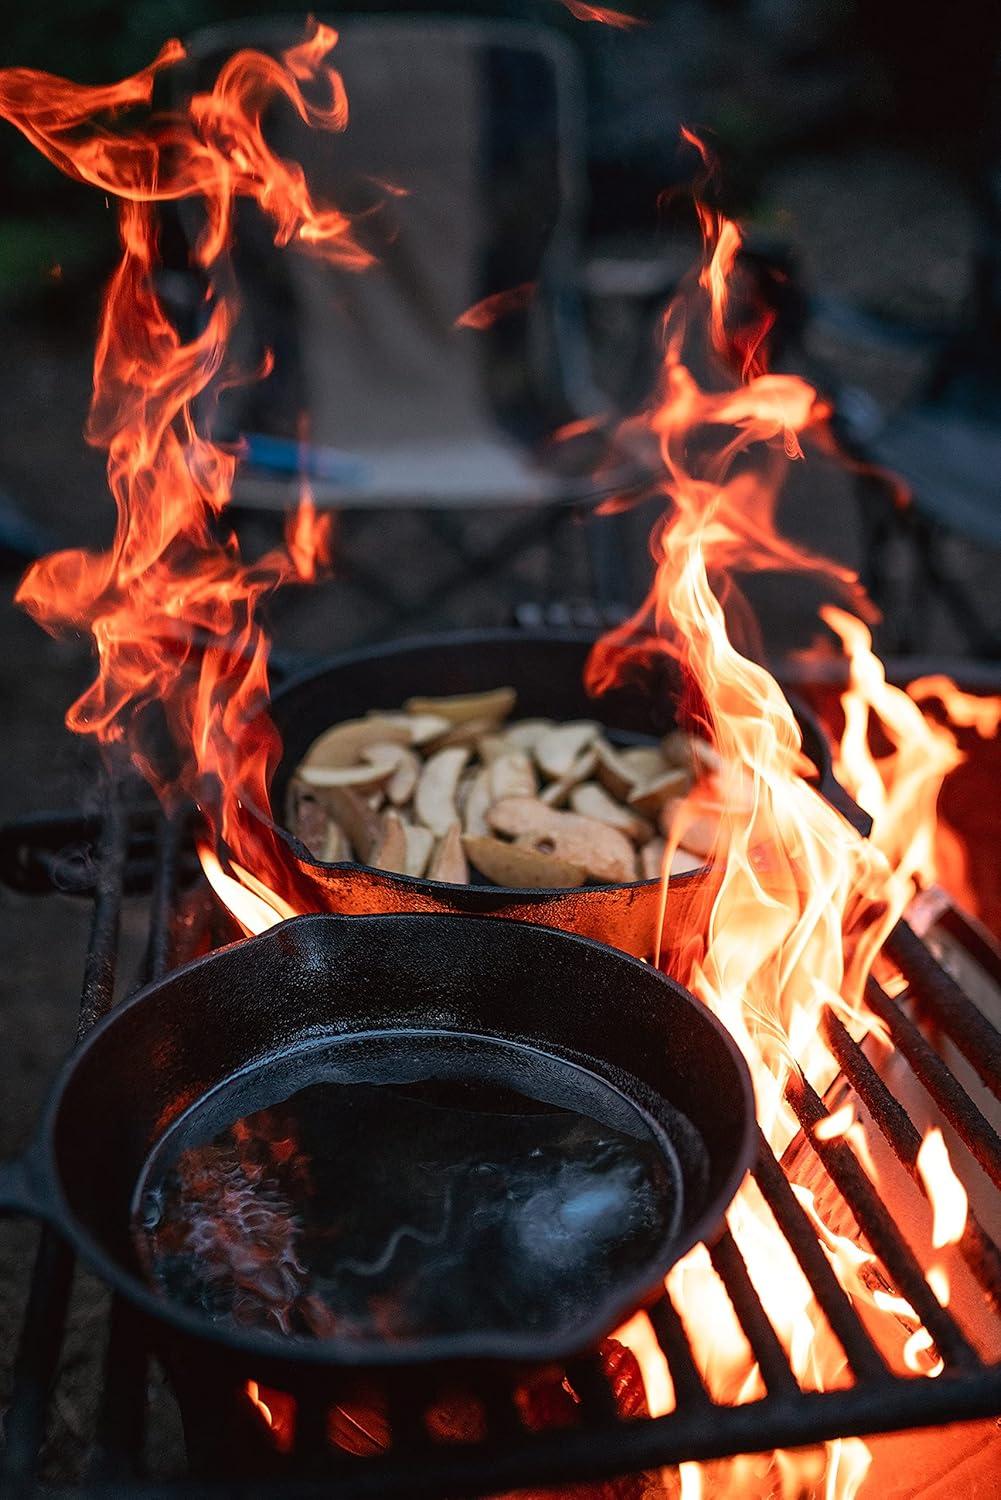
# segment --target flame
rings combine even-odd
[[[917,1167],[933,1211],[932,1245],[937,1249],[957,1243],[962,1236],[966,1223],[968,1207],[967,1193],[952,1167],[947,1146],[939,1128],[933,1126],[926,1133],[917,1157]]]
[[[829,410],[806,381],[767,370],[764,314],[752,328],[732,328],[742,240],[737,224],[702,204],[696,207],[705,246],[701,268],[664,315],[662,368],[653,401],[629,426],[650,432],[659,444],[665,509],[650,540],[656,572],[649,595],[634,617],[599,641],[588,664],[588,685],[598,693],[620,679],[636,657],[664,651],[677,661],[682,678],[680,718],[715,745],[730,783],[713,858],[718,878],[693,933],[669,954],[673,972],[712,1008],[742,1047],[754,1079],[759,1123],[778,1155],[799,1130],[786,1089],[792,1075],[803,1074],[821,1094],[837,1072],[819,1024],[829,1006],[856,1036],[874,1029],[863,1002],[865,980],[888,932],[930,870],[935,804],[942,779],[960,758],[950,731],[924,718],[914,699],[887,684],[861,615],[871,613],[853,574],[779,537],[773,516],[785,470],[812,442],[829,447]],[[842,601],[822,613],[848,652],[851,674],[839,760],[851,789],[876,822],[873,839],[862,839],[806,780],[798,725],[776,681],[739,643],[744,611],[733,574],[761,569],[812,573],[826,580]],[[760,1297],[802,1384],[828,1389],[846,1380],[844,1359],[787,1244],[753,1184],[743,1186],[727,1219]],[[699,1365],[714,1400],[740,1401],[762,1392],[760,1373],[703,1246],[672,1271],[667,1286],[684,1313]],[[870,1251],[828,1228],[805,1185],[793,1184],[847,1293],[879,1314],[898,1363],[930,1375],[942,1368],[910,1304],[875,1287],[882,1275]],[[857,1492],[870,1463],[866,1446],[855,1439],[827,1445],[825,1495],[846,1500]],[[816,1128],[818,1141],[844,1140],[873,1179],[876,1175],[862,1127],[848,1104]],[[787,1495],[799,1494],[813,1483],[807,1458],[776,1453],[769,1478]],[[892,741],[892,758],[874,760],[868,732],[876,719]],[[686,130],[683,137],[699,153],[705,183],[715,166],[701,139]],[[742,1459],[731,1468],[730,1493],[755,1484]],[[712,378],[702,384],[693,374],[688,352],[699,339],[699,368],[708,365]],[[714,1489],[705,1470],[685,1479],[692,1493]],[[697,787],[681,816],[698,814]],[[665,893],[671,876],[669,849],[661,882]]]
[[[559,0],[566,10],[577,20],[607,25],[613,29],[626,30],[644,26],[648,24],[644,19],[607,8],[586,3],[581,0]]]
[[[107,473],[118,516],[113,544],[106,553],[72,550],[44,559],[28,570],[16,598],[50,631],[90,629],[100,663],[96,680],[69,710],[67,724],[106,743],[127,739],[139,764],[166,797],[180,790],[194,796],[237,855],[280,888],[280,863],[265,850],[244,848],[237,813],[244,798],[266,810],[268,777],[279,750],[274,730],[261,718],[249,739],[244,727],[268,701],[267,642],[254,614],[261,597],[286,581],[313,579],[328,553],[330,526],[305,494],[286,545],[249,564],[241,559],[236,539],[219,524],[230,498],[237,456],[198,430],[195,403],[236,374],[227,367],[227,346],[239,307],[223,271],[236,199],[249,198],[271,222],[274,239],[347,271],[361,270],[371,262],[346,214],[313,200],[299,164],[276,157],[265,140],[261,120],[278,98],[313,128],[343,131],[349,115],[341,75],[326,62],[338,34],[314,22],[304,42],[277,59],[246,49],[225,61],[210,91],[194,94],[183,109],[165,114],[150,109],[156,75],[185,57],[181,43],[169,41],[149,67],[116,85],[89,88],[25,68],[0,71],[0,112],[66,174],[91,184],[118,201],[122,257],[105,296],[98,337],[88,438],[108,452]],[[157,204],[197,198],[205,218],[193,255],[208,280],[202,329],[186,342],[174,328],[157,294]],[[256,931],[265,913],[244,910],[245,925]],[[216,887],[234,894],[213,869]]]
[[[468,328],[480,331],[490,328],[501,318],[514,311],[521,310],[528,306],[537,291],[537,282],[525,282],[510,288],[488,295],[464,311],[454,322],[454,328]]]

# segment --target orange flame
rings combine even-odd
[[[99,675],[66,716],[70,727],[108,742],[129,738],[136,758],[165,794],[179,786],[204,802],[240,856],[239,800],[249,797],[266,809],[268,775],[277,753],[276,735],[261,719],[250,743],[243,728],[267,700],[267,642],[254,616],[259,598],[285,581],[314,578],[329,545],[330,520],[318,519],[307,495],[289,532],[287,549],[244,564],[234,537],[217,528],[231,493],[237,457],[197,430],[194,405],[227,370],[225,350],[237,313],[235,297],[218,286],[237,197],[250,198],[272,222],[274,239],[352,271],[370,264],[346,214],[314,202],[299,164],[276,157],[264,139],[262,118],[279,96],[310,126],[340,132],[349,118],[342,80],[326,60],[338,37],[331,28],[314,23],[306,40],[278,60],[256,51],[240,51],[224,63],[210,91],[196,94],[177,112],[149,113],[155,76],[185,56],[180,42],[168,42],[152,65],[117,85],[88,88],[24,68],[0,71],[0,112],[67,174],[92,184],[118,200],[122,257],[105,296],[95,360],[88,440],[108,451],[108,479],[118,512],[114,543],[104,555],[76,549],[46,558],[28,570],[16,597],[47,629],[90,629],[97,647]],[[157,204],[196,197],[204,207],[204,223],[193,256],[209,277],[203,329],[186,343],[172,324],[156,292]],[[142,734],[153,707],[159,705],[181,766],[168,771]],[[247,862],[259,870],[267,851],[246,851]],[[147,114],[138,124],[121,116],[141,106]]]
[[[526,282],[487,296],[464,311],[455,321],[454,328],[468,328],[480,331],[486,330],[507,314],[526,308],[533,298],[537,289],[536,282]]]
[[[961,1239],[966,1223],[968,1207],[967,1193],[952,1167],[947,1146],[939,1128],[933,1127],[926,1133],[917,1157],[917,1167],[933,1211],[932,1245],[937,1249],[956,1243]]]
[[[625,30],[644,26],[648,24],[644,19],[607,8],[586,3],[581,0],[559,0],[574,18],[583,22],[592,22],[606,25],[614,29]]]
[[[780,1154],[799,1127],[785,1091],[791,1073],[801,1073],[822,1093],[837,1068],[821,1039],[823,1011],[830,1006],[856,1036],[874,1027],[863,1001],[865,980],[891,926],[904,910],[928,864],[927,829],[942,778],[959,759],[951,734],[926,722],[908,695],[888,687],[859,614],[868,608],[853,575],[779,537],[774,526],[775,502],[788,461],[802,458],[805,439],[827,439],[828,411],[805,380],[767,371],[762,323],[738,340],[730,328],[731,290],[740,272],[740,231],[719,212],[698,206],[705,251],[700,272],[664,315],[663,361],[656,399],[638,421],[659,441],[666,509],[651,539],[657,574],[637,615],[599,642],[588,665],[589,687],[599,692],[619,679],[636,653],[668,652],[680,665],[684,686],[680,714],[716,747],[730,782],[714,856],[717,879],[698,931],[672,960],[676,972],[722,1019],[749,1059],[760,1124],[772,1148]],[[799,727],[780,689],[766,669],[738,649],[733,630],[734,572],[763,568],[814,573],[826,579],[856,610],[828,607],[824,616],[849,651],[852,675],[841,762],[853,767],[848,784],[876,820],[876,835],[864,841],[804,779]],[[800,1381],[823,1389],[844,1381],[844,1356],[825,1327],[808,1286],[756,1188],[748,1183],[733,1203],[727,1221]],[[715,1399],[737,1401],[761,1391],[760,1375],[705,1250],[700,1247],[672,1272],[668,1286],[685,1314],[701,1370]],[[883,1313],[900,1362],[931,1374],[940,1369],[926,1332],[903,1298],[882,1309],[866,1282],[874,1270],[873,1255],[827,1228],[806,1188],[795,1185],[836,1272],[850,1294]],[[828,1444],[826,1494],[844,1499],[857,1493],[870,1461],[863,1443]],[[864,1131],[848,1105],[815,1130],[818,1140],[843,1138],[874,1177]],[[805,1459],[775,1454],[772,1471],[784,1493],[799,1493],[810,1483]],[[875,765],[867,744],[870,711],[891,730],[897,757],[890,766]],[[689,342],[702,333],[715,384],[700,386],[685,359]],[[713,160],[698,136],[684,132],[710,176]],[[681,815],[697,815],[697,788]],[[694,1494],[705,1476],[696,1472],[687,1482]],[[661,886],[670,880],[669,848]]]

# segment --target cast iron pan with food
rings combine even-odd
[[[378,710],[396,710],[413,696],[450,696],[510,686],[518,693],[513,718],[547,717],[559,721],[594,719],[605,725],[613,742],[625,745],[653,741],[676,727],[677,669],[661,654],[626,683],[597,698],[588,697],[581,678],[594,636],[512,629],[449,634],[348,653],[292,679],[275,692],[270,709],[285,746],[272,789],[272,805],[280,825],[290,781],[312,743],[333,724]],[[287,860],[290,882],[303,909],[359,914],[366,912],[455,912],[500,916],[533,922],[590,937],[642,958],[652,954],[659,919],[660,885],[658,879],[566,889],[514,889],[488,885],[456,885],[388,873],[353,862],[323,863],[283,826],[276,833]],[[683,942],[695,922],[702,921],[715,873],[707,866],[673,878],[669,884],[663,943],[665,951]],[[819,791],[863,832],[865,817],[834,778],[829,745],[823,730],[804,706],[794,703],[805,752],[816,768]],[[261,817],[248,805],[247,818]]]

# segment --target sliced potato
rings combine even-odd
[[[600,727],[595,721],[573,721],[557,725],[544,733],[537,741],[534,747],[535,759],[544,775],[551,780],[557,781],[567,774],[581,753],[596,740],[600,732]]]
[[[488,824],[497,831],[515,838],[523,845],[583,867],[591,879],[607,883],[627,882],[635,878],[636,863],[632,847],[624,835],[608,825],[577,814],[555,811],[539,799],[514,797],[502,800],[491,807],[487,817]]]
[[[676,823],[680,825],[679,847],[701,857],[703,863],[713,852],[719,839],[721,819],[721,811],[701,805],[686,804],[683,800],[669,799],[663,806],[659,815],[660,827],[668,838]]]
[[[480,693],[433,698],[425,697],[415,697],[408,699],[404,706],[407,713],[413,715],[433,714],[445,718],[453,725],[476,719],[499,721],[506,717],[514,707],[517,695],[513,688],[503,687]]]
[[[570,791],[570,805],[574,812],[610,825],[621,830],[634,844],[643,844],[652,837],[654,831],[650,822],[638,812],[623,806],[609,795],[602,786],[595,782],[584,782]]]
[[[344,831],[336,821],[331,820],[327,839],[322,857],[325,862],[334,864],[344,862],[350,862],[353,858],[353,851],[349,840]]]
[[[448,747],[434,753],[426,762],[419,778],[414,797],[416,817],[439,838],[444,837],[452,823],[457,822],[456,796],[459,777],[469,757],[468,747]]]
[[[458,745],[477,747],[482,739],[493,732],[500,721],[496,718],[484,716],[459,721],[451,726],[439,737],[429,744],[428,749],[433,750]]]
[[[400,728],[406,733],[405,743],[420,747],[432,742],[448,730],[451,721],[439,714],[410,714],[400,711],[389,713],[379,713],[374,711],[371,717],[379,718]]]
[[[388,799],[396,808],[405,805],[413,795],[421,768],[421,761],[412,749],[405,745],[381,741],[366,747],[362,752],[363,758],[375,766],[388,767],[390,773],[384,788]]]
[[[456,884],[468,884],[469,874],[460,825],[458,821],[452,823],[446,833],[438,842],[428,870],[428,879]]]
[[[504,738],[511,747],[531,753],[542,736],[555,726],[553,720],[544,718],[520,720],[506,726],[502,732]]]
[[[513,750],[493,762],[489,768],[489,793],[491,803],[512,796],[534,797],[537,789],[535,770],[528,754],[520,750]]]
[[[659,880],[661,876],[666,847],[666,841],[661,837],[653,837],[639,850],[639,862],[641,879],[649,880]]]
[[[464,832],[468,835],[480,837],[487,834],[486,814],[493,798],[491,780],[491,770],[489,766],[484,766],[473,773],[471,783],[462,810],[463,816]]]
[[[604,787],[615,797],[622,801],[627,798],[635,783],[635,778],[621,758],[618,751],[604,738],[599,738],[594,744],[597,777]]]
[[[363,796],[376,792],[380,794],[391,773],[391,767],[384,765],[360,764],[361,765],[335,766],[303,765],[298,774],[305,783],[318,792],[337,787],[351,787]]]
[[[404,825],[398,813],[393,809],[383,815],[381,833],[369,856],[368,863],[373,866],[393,873],[406,874],[406,834]]]
[[[629,793],[628,804],[645,817],[656,818],[662,806],[669,798],[682,799],[691,788],[691,777],[687,770],[676,767],[663,772],[651,781],[639,784]]]
[[[324,799],[331,812],[350,842],[355,858],[363,863],[367,863],[382,834],[382,820],[378,812],[372,809],[356,789],[348,786],[335,786],[324,791]]]
[[[312,743],[299,770],[320,767],[331,768],[355,766],[366,747],[379,742],[405,744],[410,743],[410,730],[403,716],[374,714],[364,719],[351,720],[336,724]]]
[[[418,824],[404,823],[406,844],[405,873],[417,879],[424,875],[434,846],[434,836],[430,830]]]
[[[481,874],[497,885],[516,888],[571,888],[582,884],[586,873],[584,868],[549,854],[511,844],[497,838],[464,836],[463,845],[468,859]]]
[[[683,848],[678,848],[671,857],[671,875],[675,876],[688,873],[694,870],[705,868],[705,860]]]
[[[659,748],[651,746],[637,746],[618,750],[618,759],[630,777],[634,785],[655,780],[667,770],[668,766]]]

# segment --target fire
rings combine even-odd
[[[730,329],[731,290],[739,270],[740,230],[720,213],[698,204],[704,247],[701,271],[664,314],[662,371],[654,399],[637,423],[657,438],[663,469],[664,512],[651,540],[656,572],[650,593],[637,615],[599,642],[589,664],[589,686],[599,692],[622,676],[634,654],[660,650],[675,656],[684,678],[683,713],[715,746],[734,781],[714,853],[720,881],[680,960],[678,975],[718,1014],[745,1051],[754,1078],[760,1124],[779,1155],[799,1129],[785,1090],[791,1074],[802,1073],[822,1095],[837,1069],[821,1039],[823,1011],[831,1006],[856,1036],[873,1027],[863,1005],[864,984],[885,937],[921,883],[932,878],[935,805],[943,779],[960,759],[952,733],[922,714],[914,697],[888,686],[860,614],[866,609],[854,576],[778,537],[772,518],[784,470],[811,439],[824,440],[828,411],[805,380],[767,371],[763,321],[738,337]],[[872,839],[863,841],[804,779],[798,726],[775,679],[737,646],[732,626],[735,572],[763,569],[816,572],[854,608],[828,606],[823,618],[844,644],[851,670],[838,768],[876,823]],[[754,1187],[746,1184],[731,1209],[728,1224],[799,1381],[825,1389],[844,1380],[844,1364],[794,1260]],[[715,1399],[739,1402],[760,1391],[760,1375],[704,1248],[699,1248],[672,1272],[668,1286],[684,1310],[701,1370]],[[901,1365],[931,1375],[942,1369],[909,1303],[869,1287],[875,1264],[871,1253],[827,1228],[806,1188],[795,1184],[845,1290],[883,1314]],[[858,1492],[869,1463],[863,1443],[828,1444],[826,1494],[844,1500]],[[863,1129],[848,1104],[817,1127],[818,1140],[845,1139],[871,1176],[876,1176]],[[775,1454],[772,1478],[783,1493],[798,1493],[811,1483],[806,1459]],[[948,1198],[954,1235],[960,1209],[930,1137],[937,1185],[928,1189],[939,1216]],[[714,384],[697,383],[687,358],[692,341],[701,334]],[[875,720],[891,740],[892,755],[874,759],[868,735]],[[698,138],[684,131],[709,177],[712,159]],[[753,1483],[737,1460],[730,1493]],[[708,1476],[694,1471],[685,1486],[697,1494]]]
[[[348,106],[340,75],[327,61],[338,34],[315,23],[305,41],[278,60],[256,51],[239,51],[223,65],[211,90],[191,96],[185,109],[165,114],[150,109],[156,75],[185,57],[180,42],[169,41],[149,67],[116,85],[88,88],[24,68],[0,71],[0,112],[65,173],[90,183],[118,202],[122,257],[103,301],[87,437],[108,452],[107,473],[118,516],[114,542],[106,553],[70,550],[35,563],[21,583],[17,598],[48,630],[89,629],[100,661],[97,679],[68,712],[68,726],[107,743],[127,739],[138,762],[166,797],[180,790],[194,796],[237,856],[279,885],[281,871],[266,851],[243,849],[238,808],[244,798],[266,809],[268,777],[280,746],[266,723],[249,739],[244,726],[268,700],[267,641],[254,615],[261,598],[285,581],[313,579],[326,558],[330,526],[306,496],[289,530],[287,546],[247,564],[221,522],[230,497],[238,455],[205,437],[195,424],[195,403],[221,379],[234,380],[225,356],[238,305],[222,274],[236,199],[249,197],[272,222],[275,244],[292,246],[345,270],[361,270],[371,262],[346,214],[313,200],[299,164],[276,157],[263,137],[264,111],[281,98],[306,124],[338,132],[348,124]],[[193,256],[208,278],[203,329],[187,342],[175,330],[156,292],[157,205],[189,197],[200,201],[205,219]]]
[[[956,1243],[961,1237],[966,1224],[968,1201],[967,1192],[953,1170],[945,1141],[940,1130],[934,1126],[925,1135],[917,1159],[917,1168],[933,1211],[932,1245],[937,1249]]]

